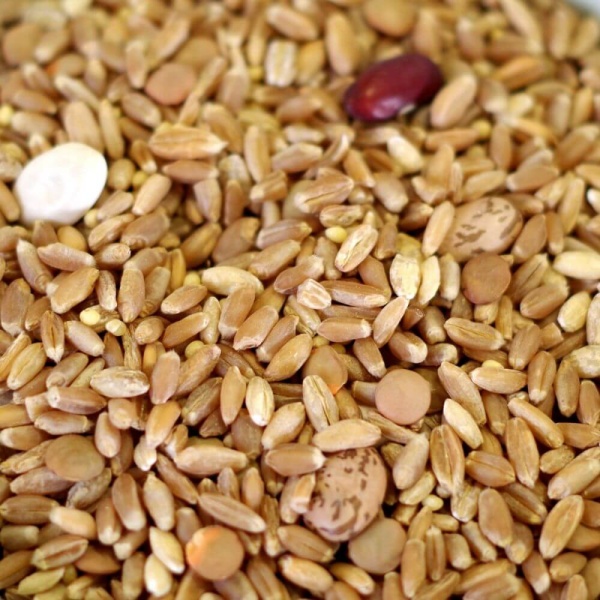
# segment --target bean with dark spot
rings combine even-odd
[[[425,56],[418,54],[408,54],[376,63],[365,70],[348,89],[344,97],[344,108],[351,117],[365,121],[381,121],[393,118],[400,112],[424,104],[434,96],[444,83],[439,67]]]

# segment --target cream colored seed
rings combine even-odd
[[[10,126],[11,121],[14,114],[14,110],[11,105],[5,104],[0,105],[0,125],[6,127]]]
[[[187,273],[186,274],[184,280],[184,285],[200,285],[201,283],[201,279],[200,275],[196,272],[195,271],[191,271]]]
[[[96,325],[100,322],[101,316],[100,312],[93,308],[89,308],[84,310],[80,313],[80,319],[84,324],[92,327]]]
[[[136,171],[133,176],[132,181],[132,186],[134,189],[138,189],[142,187],[142,185],[146,182],[148,178],[148,174],[143,171]]]
[[[99,224],[97,210],[92,209],[84,215],[83,220],[86,226],[91,229]]]
[[[189,359],[201,349],[206,345],[200,340],[195,340],[187,345],[184,352],[186,358]]]
[[[342,227],[338,226],[334,226],[326,229],[324,233],[325,233],[326,237],[332,241],[337,244],[341,244],[345,241],[348,236],[347,230]]]
[[[117,319],[112,319],[107,322],[105,326],[107,331],[116,336],[116,337],[120,337],[124,335],[127,331],[127,326],[121,320]]]

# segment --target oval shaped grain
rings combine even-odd
[[[496,490],[492,488],[486,488],[480,493],[478,501],[478,522],[483,533],[494,545],[505,548],[512,542],[513,536],[513,519],[508,506],[500,493]]]
[[[465,465],[467,474],[480,483],[490,487],[501,487],[514,482],[516,477],[513,467],[507,459],[502,456],[479,450],[470,453],[467,457]]]
[[[561,500],[550,510],[542,526],[539,541],[539,549],[541,554],[546,560],[551,559],[558,555],[566,546],[579,524],[583,515],[584,507],[583,497],[575,495]]]
[[[265,463],[277,473],[285,477],[297,476],[316,471],[322,467],[325,462],[325,457],[321,451],[316,447],[298,443],[282,444],[271,450],[265,456]]]
[[[215,445],[204,444],[200,445],[189,446],[177,454],[174,459],[175,463],[182,471],[198,476],[205,476],[216,475],[226,468],[231,468],[236,472],[246,467],[248,463],[248,459],[246,455],[239,451],[224,447]]]
[[[199,494],[198,503],[199,507],[215,519],[233,528],[251,533],[260,533],[264,531],[266,527],[264,520],[250,508],[238,500],[221,494],[207,493]]]
[[[97,392],[109,398],[127,398],[141,395],[147,392],[150,388],[150,384],[147,377],[142,371],[122,366],[113,366],[105,369],[94,375],[90,382],[90,386]]]
[[[321,537],[307,528],[299,525],[288,525],[277,528],[277,535],[284,548],[295,555],[305,559],[324,563],[328,562],[333,558],[337,545],[326,541]]]
[[[354,448],[361,448],[373,446],[381,439],[381,431],[378,426],[361,419],[343,419],[316,433],[313,437],[311,443],[318,447],[322,452],[334,452],[346,450]]]
[[[362,8],[364,17],[368,24],[375,29],[386,35],[396,37],[401,37],[410,32],[417,18],[417,11],[415,6],[408,2],[393,0],[369,0],[364,3]]]
[[[231,266],[217,266],[206,269],[202,274],[202,284],[210,291],[216,294],[228,296],[237,288],[245,286],[249,286],[253,288],[257,294],[262,293],[264,289],[263,285],[258,278],[247,271],[237,267]]]
[[[310,355],[312,347],[312,342],[311,337],[307,334],[301,334],[294,337],[283,345],[276,353],[271,360],[265,371],[264,376],[267,381],[281,381],[290,377],[302,367]]]

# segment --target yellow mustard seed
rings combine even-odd
[[[95,227],[99,224],[98,217],[98,209],[93,208],[84,215],[83,219],[85,226],[91,229]]]
[[[145,182],[148,178],[148,174],[143,171],[136,171],[132,179],[132,186],[136,189],[141,187]]]
[[[502,364],[497,361],[491,359],[483,362],[481,366],[487,368],[502,369],[504,368]]]
[[[95,308],[91,307],[83,310],[80,314],[80,321],[84,324],[90,327],[93,327],[99,323],[101,318],[101,313]]]
[[[185,349],[185,356],[188,360],[190,358],[203,347],[204,347],[204,343],[202,341],[198,340],[194,340],[194,341],[188,344]]]
[[[327,238],[337,244],[340,244],[344,242],[348,236],[348,233],[346,229],[340,226],[333,226],[325,229],[325,234]]]
[[[127,331],[127,327],[124,322],[119,319],[110,319],[106,324],[106,330],[115,336],[120,337],[124,335]]]
[[[492,127],[489,121],[485,119],[479,119],[474,122],[472,126],[478,133],[480,140],[485,140],[489,139],[490,135],[491,135]]]
[[[183,284],[186,285],[200,285],[201,283],[201,278],[197,271],[190,271],[185,275]]]
[[[0,105],[0,127],[8,127],[12,120],[14,113],[13,107],[7,104],[2,104],[4,105]]]

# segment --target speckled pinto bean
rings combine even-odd
[[[464,262],[481,253],[500,254],[510,247],[522,229],[523,223],[522,215],[509,200],[501,197],[490,197],[467,203],[460,206],[456,210],[453,223],[440,249],[441,253],[450,252],[458,262]]]
[[[328,457],[322,469],[318,470],[314,492],[310,507],[304,517],[305,521],[316,530],[324,538],[331,541],[347,541],[365,529],[375,518],[385,494],[386,484],[386,475],[383,463],[372,447],[343,451]]]
[[[438,66],[425,56],[418,54],[407,54],[377,63],[367,68],[347,90],[344,99],[344,108],[351,117],[364,121],[381,121],[393,118],[401,111],[426,103],[434,96],[443,84],[443,78]]]

